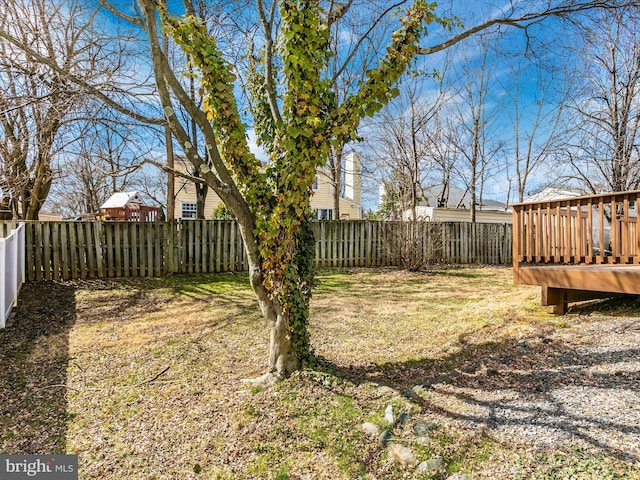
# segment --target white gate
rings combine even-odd
[[[25,279],[25,226],[22,222],[17,229],[11,231],[10,235],[5,238],[0,238],[0,328],[4,328],[8,319],[12,309],[17,303],[18,295],[21,287]]]

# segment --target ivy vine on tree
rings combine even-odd
[[[279,4],[282,27],[279,53],[282,65],[279,76],[285,89],[277,105],[269,101],[276,96],[267,90],[263,57],[254,60],[249,88],[252,98],[252,113],[258,140],[271,157],[265,169],[250,151],[234,93],[235,75],[201,20],[194,14],[179,17],[171,16],[165,7],[159,6],[163,28],[183,50],[199,73],[206,117],[213,131],[219,155],[228,170],[249,213],[258,254],[259,263],[253,266],[254,289],[258,295],[264,294],[261,305],[272,326],[269,377],[283,377],[314,360],[308,334],[309,301],[313,282],[313,238],[309,222],[312,187],[317,169],[325,164],[331,146],[355,137],[361,120],[377,112],[399,93],[397,85],[419,51],[418,44],[429,23],[436,21],[448,26],[450,20],[440,20],[432,13],[436,5],[419,0],[400,15],[400,28],[393,33],[390,44],[378,67],[368,71],[356,92],[337,107],[329,79],[323,77],[330,54],[330,31],[326,16],[317,0],[284,0]],[[231,203],[229,207],[241,224],[246,216]],[[211,186],[217,193],[221,186],[212,182]],[[182,145],[188,156],[190,145]]]

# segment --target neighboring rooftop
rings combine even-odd
[[[581,190],[566,188],[564,189],[552,187],[547,187],[542,190],[525,198],[523,202],[541,202],[551,200],[556,200],[566,198],[570,198],[582,196],[585,194]]]
[[[139,204],[144,205],[145,203],[140,196],[137,191],[132,191],[128,192],[117,192],[112,195],[101,207],[101,209],[114,208],[118,208],[123,207],[129,204]]]
[[[447,201],[443,208],[470,208],[471,196],[469,192],[458,188],[454,186],[449,186],[449,193]],[[442,186],[438,185],[433,187],[423,189],[424,195],[424,200],[420,202],[420,204],[433,207],[439,207],[438,197],[442,191]],[[505,203],[490,199],[483,198],[481,208],[487,210],[505,210],[507,206]]]

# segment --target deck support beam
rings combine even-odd
[[[593,291],[558,288],[542,286],[541,291],[541,304],[544,306],[553,306],[552,314],[563,315],[567,312],[568,303],[598,299],[619,297],[621,294]]]

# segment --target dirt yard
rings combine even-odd
[[[459,472],[471,479],[640,479],[640,302],[637,298],[586,303],[572,308],[566,316],[554,317],[541,306],[536,288],[513,286],[510,269],[470,268],[411,274],[394,270],[321,271],[312,303],[311,341],[325,365],[321,371],[306,371],[269,389],[251,388],[241,380],[258,376],[266,366],[267,331],[245,275],[197,275],[141,280],[26,283],[11,327],[0,332],[0,452],[5,453],[78,453],[81,479],[444,479]],[[414,456],[405,461],[397,458],[391,446],[400,445]],[[385,417],[388,410],[394,414],[392,426]]]

